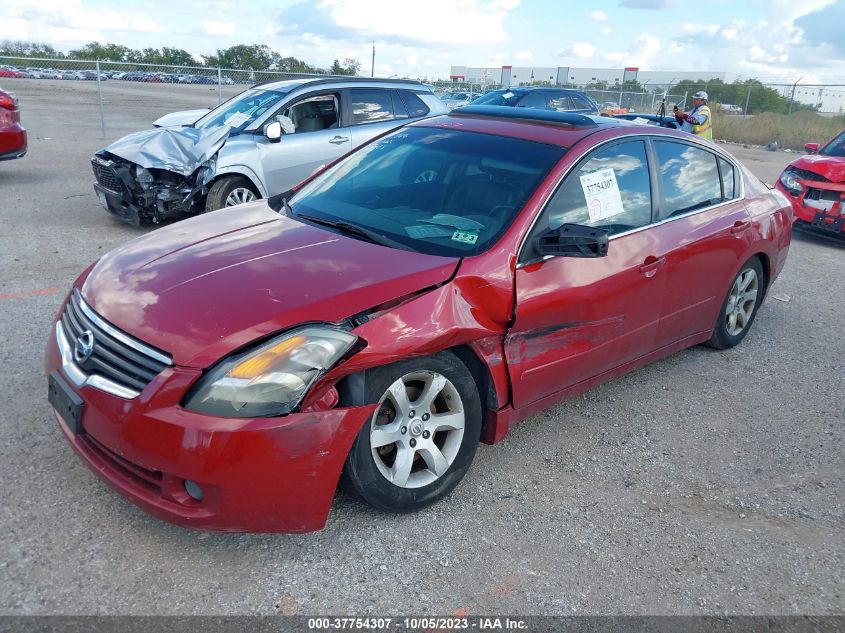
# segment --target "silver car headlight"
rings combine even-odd
[[[800,194],[802,190],[802,185],[798,182],[796,174],[790,169],[786,169],[780,176],[780,181],[787,190],[794,195]]]
[[[183,406],[192,411],[223,417],[265,417],[287,414],[298,406],[313,383],[343,357],[357,341],[357,337],[345,331],[326,326],[308,326],[287,332],[247,351],[226,358],[205,375],[187,394]]]

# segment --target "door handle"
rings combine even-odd
[[[665,264],[666,260],[665,256],[658,257],[652,256],[648,256],[643,263],[638,269],[640,273],[648,277],[654,276],[658,268]]]
[[[740,234],[751,227],[751,221],[736,221],[730,230],[730,234],[736,235]]]
[[[336,136],[329,140],[330,143],[338,145],[349,141],[349,137]]]

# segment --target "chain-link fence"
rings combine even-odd
[[[88,135],[96,129],[101,137],[113,139],[149,125],[160,116],[174,111],[210,108],[253,85],[260,82],[315,76],[269,70],[263,71],[228,69],[203,66],[176,66],[60,59],[0,57],[0,86],[18,93],[25,118],[28,108],[53,108],[58,102],[73,106],[81,115],[64,120],[63,124],[80,128]],[[756,145],[776,144],[780,148],[802,149],[805,142],[823,142],[845,128],[845,85],[810,85],[799,83],[767,83],[749,79],[731,83],[707,81],[615,86],[595,84],[565,86],[583,90],[607,113],[656,113],[663,107],[671,116],[673,106],[691,109],[692,94],[699,90],[708,91],[710,107],[714,116],[714,138]],[[491,83],[464,83],[434,81],[435,93],[462,91],[474,96],[501,87]]]
[[[269,81],[318,76],[275,71],[240,70],[200,66],[176,66],[62,59],[0,57],[0,86],[16,92],[21,101],[24,118],[28,107],[55,107],[59,104],[80,113],[80,117],[64,118],[64,125],[91,128],[98,125],[102,138],[113,138],[149,125],[160,116],[175,111],[211,108],[255,84]]]

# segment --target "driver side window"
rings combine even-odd
[[[613,145],[596,152],[570,174],[548,202],[535,228],[535,235],[558,228],[564,224],[576,224],[606,229],[612,235],[648,225],[652,217],[652,199],[645,145],[643,141],[630,141]]]
[[[293,133],[300,133],[333,128],[337,127],[338,117],[338,101],[335,94],[324,94],[300,100],[294,104],[284,108],[282,112],[277,113],[276,119],[282,122],[284,128],[288,125],[293,126]],[[287,128],[285,133],[291,133]]]

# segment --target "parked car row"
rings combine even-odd
[[[216,70],[211,70],[209,75],[142,71],[131,71],[101,70],[99,76],[100,80],[117,79],[127,81],[134,81],[156,83],[206,84],[218,84],[218,78]],[[62,70],[30,67],[26,68],[4,65],[0,65],[0,77],[13,78],[80,80],[97,80],[97,70]],[[232,85],[236,82],[229,76],[224,75],[219,77],[219,83],[223,85]]]

